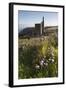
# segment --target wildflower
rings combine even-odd
[[[48,63],[45,63],[45,66],[48,66]]]
[[[40,66],[36,64],[35,68],[38,69],[40,68]]]
[[[54,62],[54,59],[52,59],[52,62]]]
[[[41,66],[43,66],[44,62],[44,60],[41,60],[40,63]]]
[[[54,59],[53,58],[49,58],[49,60],[52,64],[54,61]]]
[[[53,59],[49,58],[49,62],[50,61]]]
[[[48,66],[48,63],[44,63],[45,66]]]

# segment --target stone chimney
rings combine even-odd
[[[42,34],[44,34],[44,18],[43,16],[42,23]]]

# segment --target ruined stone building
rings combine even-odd
[[[44,22],[44,17],[43,17],[41,22],[39,23],[35,23],[35,27],[29,27],[25,28],[22,30],[21,31],[19,34],[19,37],[24,37],[22,36],[27,37],[34,37],[41,36],[44,35],[42,36],[48,35],[52,33],[57,33],[58,35],[58,26],[51,26],[47,27],[49,26],[45,27],[44,25],[45,21]]]
[[[34,35],[38,35],[37,36],[45,34],[44,33],[44,16],[41,23],[39,23],[35,24],[35,26]]]

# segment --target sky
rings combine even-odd
[[[18,29],[19,31],[27,27],[34,27],[36,23],[41,23],[42,21],[43,15],[44,17],[45,26],[57,26],[58,24],[58,13],[56,12],[50,12],[36,11],[27,11],[19,10],[18,13]]]

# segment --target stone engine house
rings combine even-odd
[[[41,23],[39,23],[35,24],[35,26],[34,35],[39,36],[39,35],[43,35],[44,33],[44,16]]]
[[[44,23],[44,18],[43,16],[41,23],[35,23],[35,27],[29,27],[25,28],[22,30],[21,31],[19,34],[19,37],[36,37],[41,36],[44,35],[42,36],[48,35],[54,33],[58,34],[58,26],[53,26],[45,27],[44,25],[45,21]]]

